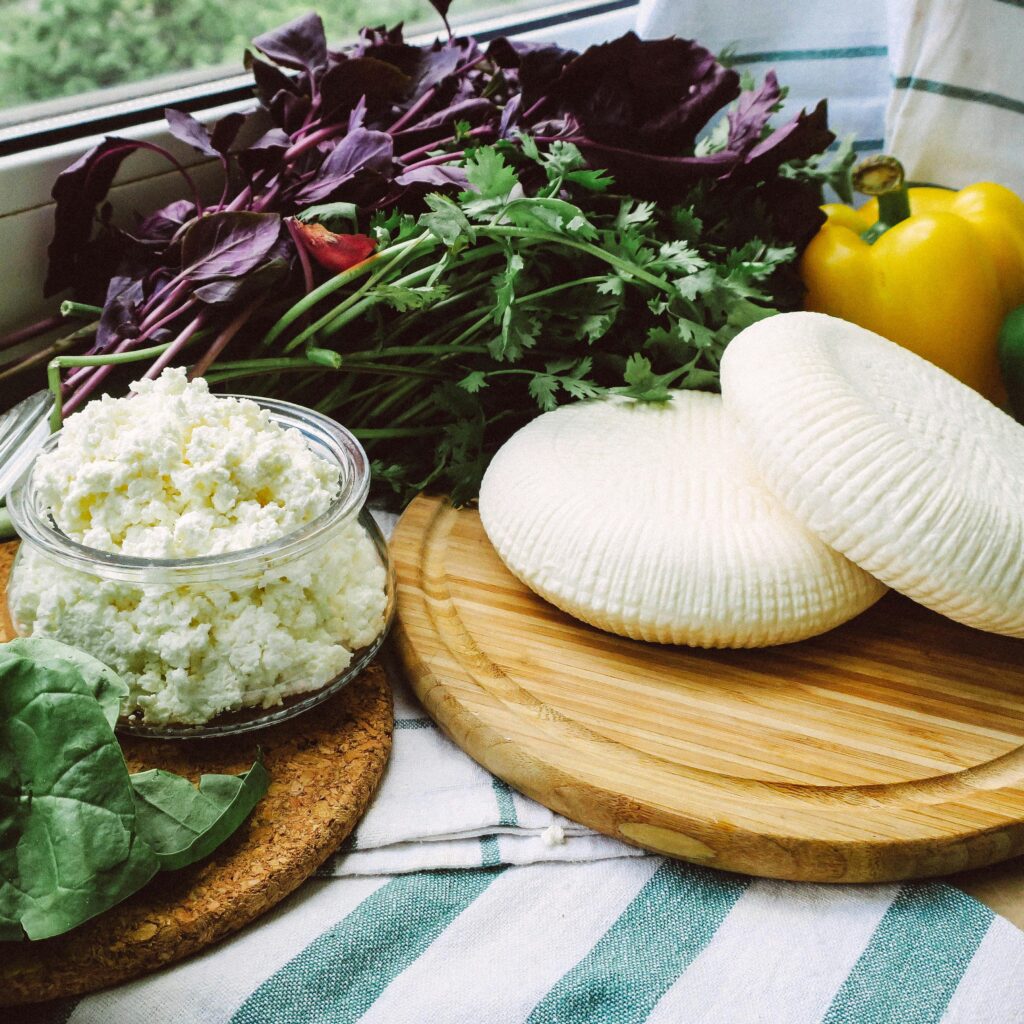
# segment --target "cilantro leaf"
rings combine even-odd
[[[435,193],[426,195],[425,201],[431,212],[421,215],[420,219],[424,226],[441,241],[449,247],[455,246],[459,243],[469,243],[475,240],[475,231],[467,217],[455,202],[440,194]]]
[[[468,181],[477,194],[485,198],[506,198],[519,183],[515,170],[509,166],[502,155],[493,147],[481,147],[471,151],[467,156],[465,168]]]
[[[560,385],[558,378],[548,374],[537,374],[531,378],[529,385],[529,392],[543,411],[553,411],[557,406],[555,395]]]
[[[471,394],[475,394],[484,388],[488,386],[485,372],[481,370],[475,370],[468,374],[458,382],[458,387]]]
[[[669,385],[681,375],[679,370],[664,374],[654,373],[649,359],[638,353],[633,353],[627,360],[623,376],[627,386],[615,389],[617,393],[645,402],[666,402],[671,396]]]

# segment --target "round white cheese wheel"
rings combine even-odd
[[[769,318],[742,332],[727,348],[721,367],[724,404],[747,441],[749,453],[765,481],[791,512],[818,536],[885,583],[931,609],[967,625],[1002,634],[1024,637],[1024,428],[972,390],[922,358],[865,329],[820,313],[793,313]]]
[[[790,642],[821,633],[849,619],[879,599],[885,588],[806,530],[767,490],[741,448],[718,395],[678,391],[668,403],[651,404],[619,399],[579,403],[544,414],[515,434],[495,456],[483,480],[479,502],[481,519],[490,540],[509,569],[531,589],[567,613],[600,628],[636,639],[704,647],[755,647]]]

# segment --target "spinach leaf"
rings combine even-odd
[[[32,638],[0,645],[0,940],[43,939],[62,934],[129,897],[160,871],[182,867],[208,855],[241,824],[268,787],[267,773],[259,761],[244,776],[204,775],[198,791],[187,780],[156,769],[130,777],[113,729],[127,687],[114,672],[89,655],[53,640]]]
[[[240,826],[268,789],[269,778],[261,760],[242,775],[203,775],[198,789],[186,779],[157,768],[130,776],[136,802],[136,826],[139,834],[155,852],[163,870],[179,869],[207,856]]]
[[[78,673],[100,705],[107,723],[113,728],[120,713],[120,700],[128,695],[128,687],[116,673],[99,660],[84,652],[56,640],[41,638],[18,638],[0,646],[0,666],[4,665],[4,659],[17,655],[44,670],[59,673],[71,670]]]
[[[146,883],[160,868],[156,855],[135,833],[135,806],[124,760],[107,716],[112,710],[110,677],[95,674],[94,660],[75,651],[70,659],[59,657],[61,645],[46,641],[15,641],[0,648],[0,939],[45,938],[61,934],[118,903]]]

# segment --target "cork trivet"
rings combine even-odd
[[[203,862],[175,872],[159,873],[140,893],[62,937],[37,942],[5,943],[0,960],[0,1005],[12,1005],[80,995],[145,974],[202,949],[254,920],[299,886],[341,845],[365,810],[379,782],[390,751],[393,722],[391,696],[384,670],[372,664],[359,678],[328,701],[291,721],[246,735],[202,741],[161,741],[121,738],[130,771],[160,767],[197,780],[202,773],[235,773],[247,770],[261,750],[271,779],[270,789],[246,823],[224,845]],[[0,587],[4,587],[17,544],[0,545]]]

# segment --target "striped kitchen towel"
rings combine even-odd
[[[913,178],[959,187],[981,180],[996,181],[1024,195],[1024,0],[891,0],[889,7],[889,47],[894,89],[888,106],[886,138],[888,149],[902,159]]]
[[[839,137],[855,133],[858,152],[874,152],[882,148],[885,112],[890,93],[885,0],[864,0],[855,4],[839,0],[744,0],[743,4],[718,0],[640,0],[636,32],[647,39],[673,35],[696,39],[717,54],[727,53],[731,64],[741,70],[748,70],[758,79],[774,67],[781,83],[789,89],[784,110],[812,109],[823,97],[828,97],[830,125]]]
[[[392,752],[383,782],[368,811],[340,853],[320,869],[321,876],[393,874],[424,869],[461,868],[555,861],[579,861],[642,855],[640,851],[570,821],[514,791],[463,754],[426,715],[393,665],[388,665],[395,697],[395,728]]]
[[[544,864],[312,881],[257,925],[186,962],[116,989],[6,1018],[29,1024],[388,1024],[825,1024],[1018,1024],[1024,1021],[1024,935],[971,898],[943,884],[822,886],[756,880],[650,857],[577,864]]]

